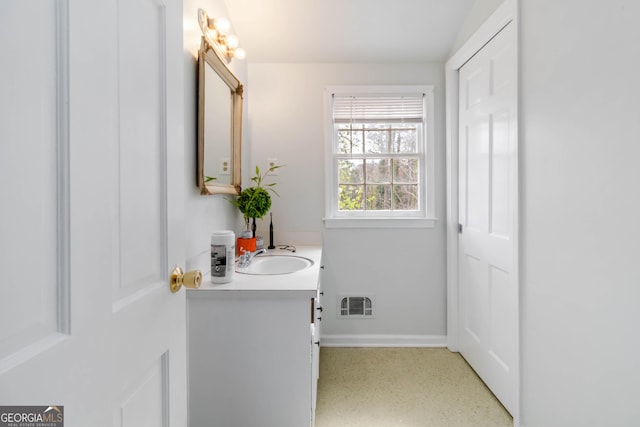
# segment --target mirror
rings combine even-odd
[[[198,130],[197,183],[202,195],[219,194],[239,194],[241,190],[241,139],[243,92],[243,86],[203,36],[198,56]]]

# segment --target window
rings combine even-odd
[[[410,226],[430,226],[428,219],[433,217],[433,189],[432,138],[433,90],[431,86],[359,86],[355,87],[327,87],[325,98],[327,117],[326,145],[327,144],[326,226],[371,226],[376,221],[389,227],[389,220],[403,220],[394,223]],[[356,225],[353,220],[367,220]]]

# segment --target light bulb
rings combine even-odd
[[[233,35],[227,35],[225,39],[226,45],[227,45],[229,49],[234,49],[239,46],[239,41],[237,37]]]
[[[234,52],[234,58],[236,58],[240,60],[242,60],[246,58],[246,51],[242,48],[236,48]]]
[[[227,19],[223,18],[216,18],[214,21],[217,32],[221,35],[225,35],[229,32],[230,28],[230,23]]]

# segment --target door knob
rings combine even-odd
[[[202,282],[202,274],[199,270],[195,270],[189,271],[185,273],[180,267],[176,267],[172,272],[170,278],[170,288],[171,292],[175,293],[179,291],[182,286],[195,289],[199,288]]]

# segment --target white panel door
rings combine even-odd
[[[459,236],[459,340],[460,352],[508,410],[513,414],[517,405],[518,367],[518,298],[517,231],[518,227],[517,184],[517,94],[516,89],[517,69],[514,26],[510,24],[506,27],[460,69],[459,131],[459,221],[461,228]]]
[[[186,426],[186,344],[184,291],[172,295],[169,289],[169,272],[176,265],[184,265],[182,194],[184,186],[182,67],[182,3],[177,0],[38,0],[0,2],[0,50],[4,56],[0,73],[0,178],[2,185],[0,260],[4,278],[0,293],[0,405],[63,405],[65,426]]]

